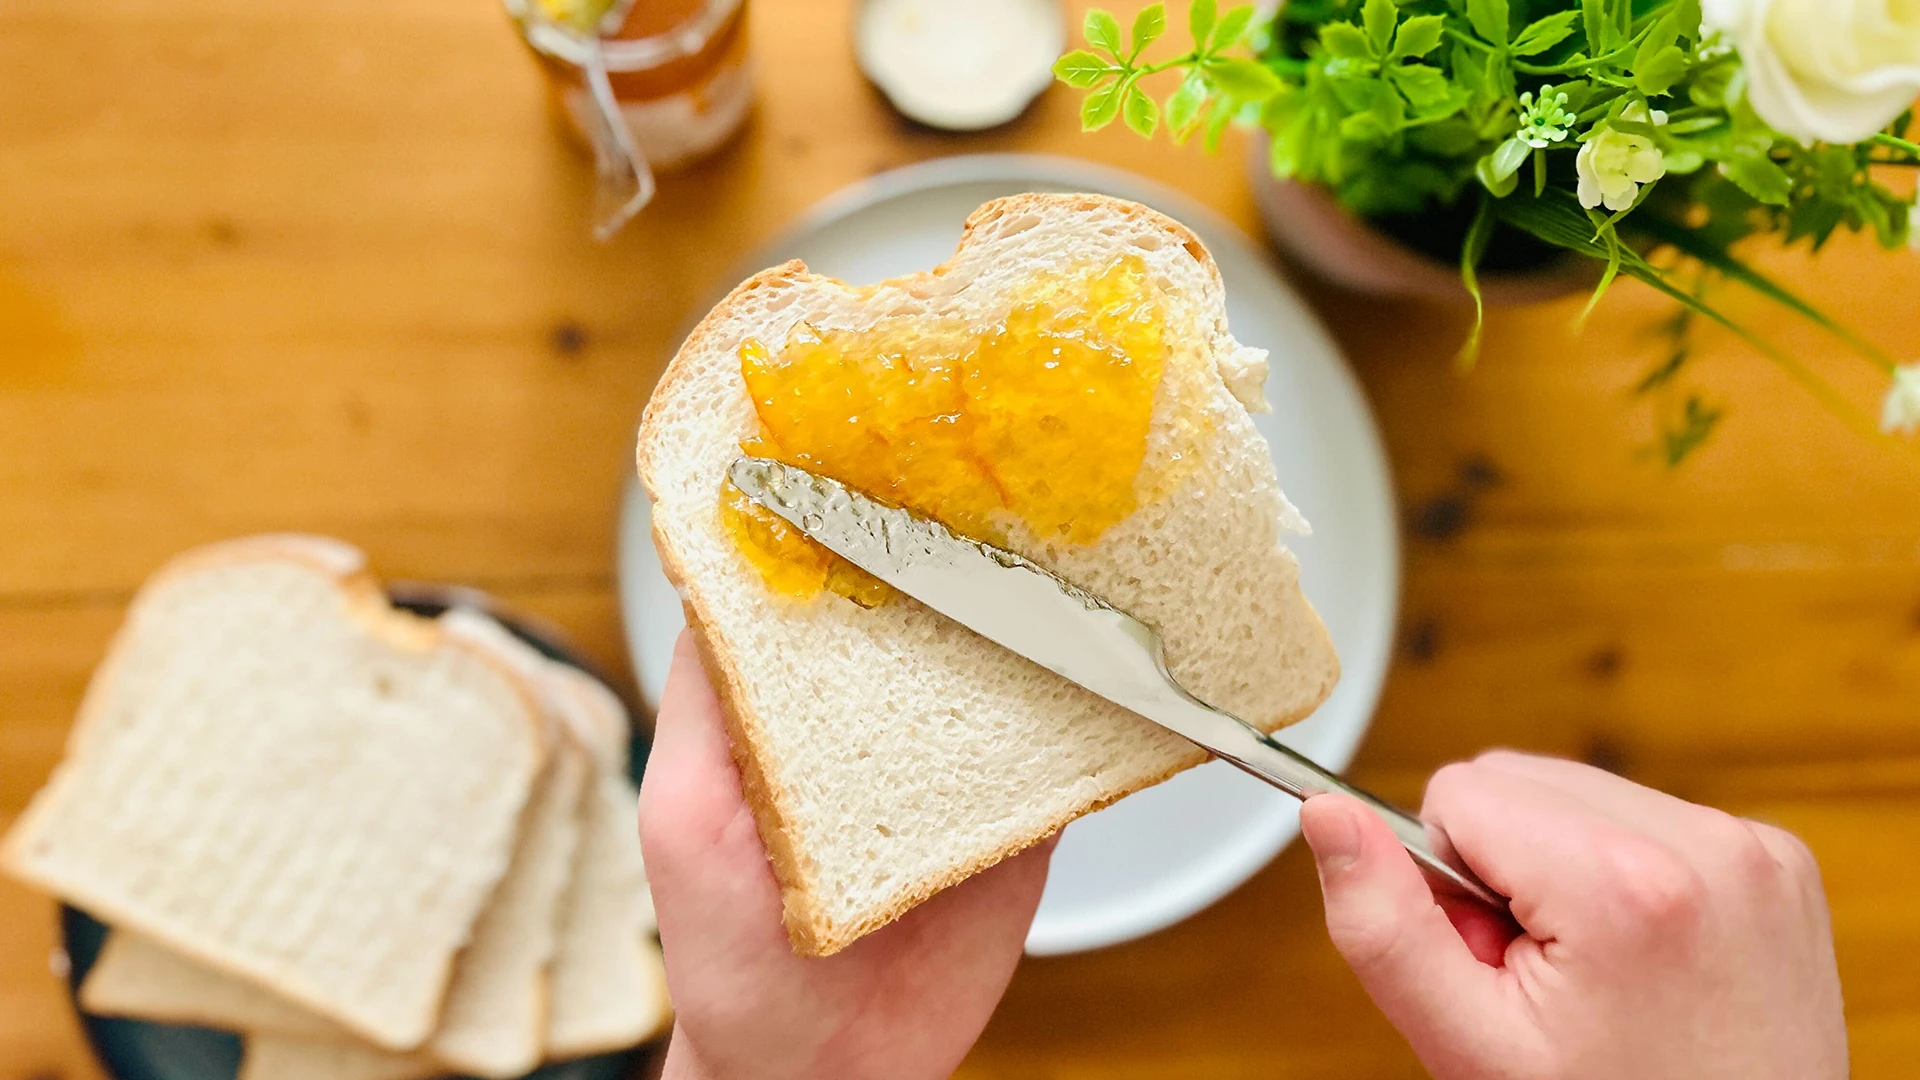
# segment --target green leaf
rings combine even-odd
[[[1361,113],[1370,110],[1373,106],[1376,91],[1380,84],[1376,78],[1357,78],[1334,81],[1329,84],[1335,98],[1349,112]]]
[[[1477,98],[1485,94],[1488,88],[1486,66],[1481,54],[1471,49],[1463,43],[1456,42],[1451,51],[1451,67],[1455,81]]]
[[[1208,153],[1216,152],[1220,145],[1225,129],[1232,121],[1237,111],[1227,101],[1216,101],[1209,114],[1204,129],[1203,145]]]
[[[1279,77],[1266,67],[1253,61],[1215,57],[1204,62],[1205,73],[1214,85],[1238,101],[1252,103],[1265,101],[1279,91],[1282,83]]]
[[[1086,88],[1091,86],[1103,76],[1117,70],[1097,55],[1087,50],[1077,50],[1066,54],[1056,60],[1052,70],[1058,79],[1068,85],[1077,88]]]
[[[1090,45],[1104,50],[1118,58],[1121,46],[1119,24],[1112,13],[1099,9],[1088,10],[1083,23],[1083,35]]]
[[[1238,44],[1252,26],[1257,14],[1254,5],[1249,4],[1231,9],[1221,16],[1213,32],[1208,48],[1209,52],[1217,53]]]
[[[1397,133],[1404,124],[1405,100],[1382,79],[1351,80],[1344,85],[1336,84],[1335,89],[1341,103],[1351,110],[1351,114],[1340,120],[1340,132],[1347,139],[1366,142],[1375,142]]]
[[[1370,41],[1360,28],[1351,24],[1337,22],[1324,25],[1319,33],[1320,42],[1332,57],[1347,59],[1370,59],[1374,55]]]
[[[1473,324],[1468,337],[1456,357],[1457,366],[1471,370],[1478,358],[1484,321],[1484,303],[1478,279],[1478,268],[1490,240],[1495,222],[1494,199],[1482,197],[1468,232],[1462,244],[1460,267],[1462,283],[1474,302],[1475,312]]]
[[[1132,24],[1131,33],[1132,58],[1137,58],[1142,51],[1163,34],[1166,26],[1166,14],[1164,4],[1156,3],[1141,10]]]
[[[1274,176],[1286,178],[1298,175],[1306,159],[1308,150],[1307,138],[1313,125],[1305,121],[1303,94],[1283,92],[1272,99],[1263,107],[1260,124],[1270,132],[1269,166]]]
[[[1507,99],[1517,98],[1516,75],[1510,58],[1504,53],[1496,53],[1486,57],[1487,82],[1496,102],[1503,102]]]
[[[1706,159],[1703,153],[1690,142],[1682,140],[1672,142],[1664,149],[1663,162],[1668,175],[1687,175],[1698,171],[1704,164]]]
[[[1610,24],[1606,18],[1605,11],[1606,0],[1582,0],[1581,4],[1588,54],[1598,57],[1611,49]]]
[[[1208,91],[1207,84],[1198,72],[1192,72],[1183,81],[1178,89],[1168,98],[1165,108],[1165,121],[1175,141],[1183,140],[1190,132],[1199,119],[1201,107],[1205,102]]]
[[[1389,59],[1418,58],[1426,55],[1438,46],[1443,37],[1445,18],[1438,15],[1422,15],[1409,19],[1398,27]]]
[[[1651,95],[1663,94],[1684,74],[1688,65],[1687,55],[1674,44],[1678,38],[1678,25],[1674,15],[1669,13],[1658,20],[1647,30],[1634,56],[1632,68],[1635,84],[1642,92]]]
[[[1131,89],[1131,83],[1126,79],[1117,79],[1090,92],[1083,101],[1081,112],[1082,131],[1093,131],[1107,126],[1118,116],[1127,89]]]
[[[1605,269],[1576,320],[1576,325],[1583,330],[1588,320],[1619,274],[1625,250],[1612,226],[1612,222],[1593,210],[1587,210],[1587,218],[1596,225],[1596,234],[1604,244],[1607,254]]]
[[[1481,140],[1470,123],[1463,118],[1456,117],[1413,129],[1408,132],[1408,139],[1416,147],[1428,153],[1443,157],[1462,157],[1469,153]]]
[[[1197,50],[1204,50],[1216,22],[1216,0],[1194,0],[1189,9],[1189,23],[1190,33]]]
[[[1687,90],[1689,100],[1694,104],[1711,109],[1723,109],[1729,104],[1729,90],[1738,68],[1730,63],[1703,69],[1689,84]]]
[[[1634,68],[1634,79],[1636,87],[1650,97],[1664,94],[1687,73],[1689,65],[1688,54],[1675,45],[1667,45],[1650,56],[1644,58],[1636,57]]]
[[[1722,162],[1719,167],[1721,172],[1748,194],[1765,205],[1787,206],[1793,183],[1790,175],[1779,165],[1764,155],[1741,155],[1733,160]]]
[[[1398,10],[1393,0],[1365,0],[1360,13],[1375,55],[1385,54],[1391,44],[1398,19]]]
[[[1517,170],[1504,176],[1497,175],[1494,166],[1494,154],[1488,154],[1480,159],[1475,166],[1475,175],[1485,189],[1496,198],[1504,198],[1517,188]]]
[[[1509,137],[1489,155],[1491,172],[1498,178],[1503,179],[1514,174],[1527,160],[1531,147],[1518,137]]]
[[[1123,110],[1124,121],[1128,127],[1143,137],[1151,137],[1157,129],[1160,117],[1159,106],[1136,84],[1129,88]]]
[[[1508,0],[1465,0],[1468,19],[1474,30],[1481,38],[1495,45],[1504,46],[1508,43],[1510,15]]]
[[[1703,12],[1700,0],[1679,0],[1673,13],[1680,36],[1688,42],[1698,42],[1702,35]]]
[[[1451,87],[1444,75],[1436,68],[1423,64],[1389,66],[1386,71],[1398,89],[1415,108],[1424,112],[1448,101]]]
[[[1574,22],[1579,18],[1579,13],[1574,11],[1561,11],[1540,19],[1525,28],[1512,44],[1511,50],[1514,55],[1523,57],[1536,55],[1546,51],[1572,35]]]

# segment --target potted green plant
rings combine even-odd
[[[1734,255],[1735,244],[1763,233],[1819,248],[1836,230],[1869,231],[1890,250],[1920,233],[1915,197],[1889,186],[1887,173],[1920,166],[1920,147],[1906,137],[1920,83],[1920,8],[1881,0],[1293,0],[1264,20],[1251,5],[1220,12],[1212,0],[1196,0],[1186,12],[1191,48],[1155,61],[1145,55],[1167,28],[1164,5],[1146,7],[1125,34],[1111,13],[1090,11],[1082,28],[1089,48],[1066,53],[1054,67],[1059,79],[1086,92],[1080,117],[1088,130],[1119,121],[1147,138],[1164,129],[1178,143],[1198,133],[1211,149],[1234,122],[1257,128],[1266,212],[1277,243],[1330,279],[1381,292],[1455,292],[1472,299],[1477,317],[1461,357],[1473,358],[1487,299],[1527,299],[1590,284],[1595,302],[1620,273],[1673,297],[1686,315],[1723,323],[1867,430],[1876,426],[1802,365],[1722,314],[1702,287],[1708,277],[1739,282],[1818,322],[1890,375],[1879,427],[1888,432],[1920,430],[1920,364],[1900,365]],[[1680,446],[1696,445],[1718,411],[1692,404]],[[1163,70],[1179,75],[1170,92],[1156,98],[1142,81]]]

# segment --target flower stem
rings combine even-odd
[[[1871,144],[1885,146],[1902,150],[1910,154],[1914,155],[1915,159],[1920,160],[1920,145],[1913,142],[1884,133],[1877,133],[1868,140]]]
[[[1199,59],[1197,53],[1189,52],[1189,53],[1174,57],[1160,63],[1148,65],[1134,69],[1140,76],[1151,75],[1170,68],[1192,64]]]

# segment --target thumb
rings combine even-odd
[[[1436,1075],[1475,1075],[1475,1064],[1500,1060],[1494,1035],[1504,1027],[1499,1016],[1504,1010],[1499,971],[1478,961],[1435,900],[1425,880],[1386,823],[1359,801],[1341,794],[1323,794],[1306,801],[1301,812],[1302,832],[1314,853],[1322,889],[1329,936],[1374,1002]]]

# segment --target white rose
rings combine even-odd
[[[1920,431],[1920,363],[1899,366],[1893,373],[1893,380],[1883,404],[1882,427],[1887,434]]]
[[[1778,131],[1804,142],[1855,143],[1886,127],[1920,97],[1920,4],[1910,0],[1703,0],[1706,27],[1718,30],[1738,48],[1746,73],[1748,99],[1761,118]]]
[[[1643,135],[1626,133],[1608,126],[1603,122],[1582,145],[1576,156],[1578,183],[1577,195],[1582,206],[1591,209],[1604,205],[1610,211],[1623,211],[1633,206],[1638,196],[1640,185],[1660,179],[1666,172],[1663,154],[1653,140]],[[1649,121],[1649,112],[1637,101],[1621,111],[1621,120],[1643,123]],[[1656,125],[1664,125],[1668,120],[1666,112],[1653,110],[1650,120]]]

